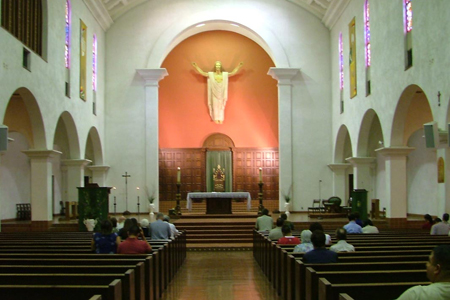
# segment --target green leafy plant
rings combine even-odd
[[[153,191],[151,195],[150,195],[148,187],[146,185],[145,190],[147,199],[149,203],[149,204],[153,204],[153,203],[155,199],[155,195],[154,197],[155,192]]]
[[[284,199],[286,203],[289,203],[291,199],[292,189],[292,183],[289,189],[288,193],[283,195]]]

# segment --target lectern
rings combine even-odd
[[[87,231],[83,221],[86,219],[93,219],[97,220],[97,225],[95,229],[96,231],[100,226],[100,221],[107,219],[109,211],[109,196],[111,187],[78,187],[79,194],[78,205],[79,227],[79,231]]]
[[[367,218],[367,197],[368,191],[364,189],[356,189],[351,192],[352,201],[352,211],[354,212],[358,212],[360,215],[360,219],[362,220],[366,220]]]

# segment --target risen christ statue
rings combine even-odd
[[[228,78],[236,74],[242,66],[243,62],[239,63],[239,65],[230,73],[222,71],[222,65],[220,61],[215,62],[215,72],[205,72],[199,68],[197,64],[194,61],[192,64],[197,71],[203,76],[208,78],[208,102],[209,112],[211,117],[214,122],[218,124],[222,124],[224,120],[224,111],[227,100],[228,94]]]

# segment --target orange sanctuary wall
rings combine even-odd
[[[267,74],[270,67],[274,67],[273,61],[261,47],[251,40],[236,33],[224,31],[211,31],[198,34],[183,41],[172,50],[164,61],[161,67],[167,69],[169,75],[160,81],[159,108],[159,148],[185,148],[202,147],[204,141],[211,133],[222,133],[228,135],[235,143],[235,147],[278,147],[278,110],[277,81]],[[195,61],[204,72],[212,71],[216,60],[221,60],[224,71],[231,72],[241,61],[245,64],[236,76],[229,78],[228,99],[225,110],[225,119],[223,124],[216,124],[210,119],[207,103],[207,79],[196,72],[190,63]]]

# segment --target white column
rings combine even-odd
[[[78,202],[78,191],[77,187],[84,187],[84,170],[85,166],[92,162],[92,161],[84,159],[67,159],[65,160],[61,160],[61,164],[67,169],[67,176],[66,180],[67,186],[67,201],[74,202]]]
[[[53,218],[52,203],[52,192],[51,188],[52,168],[52,158],[62,153],[54,150],[27,150],[22,152],[26,154],[30,159],[31,171],[31,199],[32,221],[52,222]]]
[[[0,166],[1,166],[2,158],[3,154],[5,154],[5,152],[1,151],[0,152]],[[0,182],[1,184],[2,180],[2,177],[1,168],[0,169]],[[0,196],[1,195],[3,194],[2,189],[2,185],[0,184]],[[0,218],[0,233],[1,231],[1,216]],[[0,212],[2,208],[1,205],[1,201],[0,203]]]
[[[270,68],[268,75],[272,76],[275,80],[278,80],[279,126],[279,199],[283,201],[279,201],[279,209],[280,211],[284,210],[284,197],[283,196],[288,194],[292,185],[292,193],[291,198],[293,199],[292,208],[295,211],[295,187],[293,184],[293,126],[292,105],[292,79],[299,73],[300,69],[294,68]]]
[[[342,205],[346,205],[346,200],[348,197],[346,192],[347,188],[347,169],[351,167],[351,163],[340,163],[336,164],[329,164],[328,166],[333,172],[333,195],[338,197],[342,199]]]
[[[137,73],[144,79],[145,93],[145,149],[146,155],[145,168],[145,180],[146,186],[150,189],[154,188],[155,200],[155,210],[159,212],[159,151],[158,147],[159,143],[158,128],[158,114],[159,110],[158,106],[159,98],[159,81],[169,74],[166,69],[136,69]]]
[[[88,166],[87,168],[92,171],[92,175],[93,175],[92,181],[93,183],[97,183],[100,187],[105,187],[106,185],[106,174],[110,167],[109,166],[91,165],[93,166]]]
[[[416,148],[406,147],[391,147],[389,148],[382,148],[374,150],[386,157],[385,166],[386,188],[386,192],[387,208],[386,217],[391,218],[399,218],[406,219],[407,215],[407,188],[406,165],[406,161],[408,154]]]

